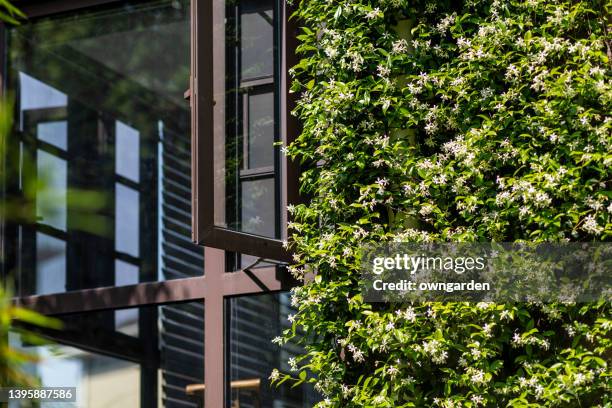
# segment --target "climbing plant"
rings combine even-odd
[[[294,4],[299,33],[301,61],[292,69],[293,87],[299,98],[295,113],[303,127],[300,136],[283,152],[302,164],[301,190],[308,203],[289,207],[291,233],[287,245],[295,255],[290,271],[304,283],[291,294],[298,313],[289,317],[294,326],[274,341],[282,344],[300,335],[306,351],[299,358],[290,360],[291,373],[272,372],[273,381],[313,382],[324,398],[318,407],[612,406],[610,359],[612,322],[609,302],[537,304],[454,303],[368,304],[359,293],[360,247],[379,242],[484,241],[609,241],[612,236],[612,168],[611,3],[603,1],[536,0],[512,1],[303,0]]]

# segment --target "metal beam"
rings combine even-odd
[[[54,315],[101,310],[129,308],[146,305],[161,304],[203,299],[206,294],[206,276],[172,280],[160,282],[154,282],[118,287],[106,287],[54,294],[23,297],[14,299],[15,304],[49,315]]]

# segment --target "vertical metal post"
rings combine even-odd
[[[205,254],[204,258],[207,287],[205,301],[205,332],[204,336],[205,348],[205,365],[204,378],[206,386],[205,393],[205,407],[220,408],[225,407],[224,396],[225,369],[224,365],[225,357],[224,317],[223,275],[225,271],[225,258],[224,251],[215,248],[205,247]]]

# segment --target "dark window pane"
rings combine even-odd
[[[270,342],[273,338],[281,334],[282,330],[288,328],[287,316],[294,312],[290,304],[288,293],[239,297],[228,299],[229,349],[229,377],[232,401],[240,400],[241,407],[272,407],[311,408],[318,400],[318,395],[308,386],[292,388],[289,383],[278,387],[271,385],[268,379],[272,370],[276,368],[284,372],[289,373],[288,359],[298,354],[300,350],[298,346],[289,344],[280,347]]]
[[[204,302],[190,302],[181,304],[160,306],[160,363],[162,387],[162,401],[164,407],[199,407],[203,401],[204,395],[203,387],[204,381]]]
[[[242,184],[242,231],[259,235],[273,237],[275,233],[274,183],[274,178],[245,181]]]
[[[64,242],[66,255],[63,290],[74,290],[102,286],[127,284],[123,274],[114,274],[117,258],[138,267],[139,280],[175,279],[203,274],[203,257],[201,249],[191,243],[190,108],[182,95],[189,85],[190,53],[190,0],[151,0],[146,1],[125,1],[31,20],[20,26],[8,29],[8,85],[19,97],[16,104],[16,121],[20,132],[14,143],[21,145],[20,176],[10,190],[29,197],[35,185],[36,214],[29,214],[35,225],[25,225],[15,263],[20,266],[22,295],[36,294],[39,269],[34,244],[37,231],[48,233]],[[59,285],[44,284],[44,291],[59,290]]]
[[[61,230],[66,230],[66,205],[67,183],[67,165],[66,161],[54,155],[39,149],[37,156],[37,172],[42,183],[37,192],[36,202],[37,206],[37,217],[40,222]]]
[[[274,65],[273,26],[274,22],[273,7],[273,2],[269,0],[260,1],[250,0],[243,0],[239,2],[241,7],[240,12],[240,36],[242,69],[241,71],[243,79],[254,78],[272,75]]]
[[[248,169],[254,169],[274,165],[274,149],[273,144],[275,140],[274,135],[274,94],[271,92],[262,93],[249,95],[248,110]]]

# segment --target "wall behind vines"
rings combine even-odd
[[[414,1],[304,0],[297,4],[301,61],[294,69],[294,90],[300,97],[296,112],[304,131],[285,153],[303,164],[302,190],[309,203],[290,208],[292,237],[288,243],[296,255],[291,271],[298,279],[315,270],[317,278],[294,290],[293,297],[299,312],[291,318],[294,327],[276,342],[288,342],[297,331],[305,334],[306,353],[290,363],[294,373],[272,372],[274,381],[312,381],[325,398],[319,406],[340,407],[612,406],[610,360],[612,323],[609,302],[550,304],[437,303],[372,305],[364,302],[358,292],[359,246],[375,241],[609,241],[612,236],[612,118],[610,4],[603,1]]]

